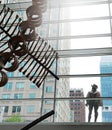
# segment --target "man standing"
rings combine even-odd
[[[86,100],[87,104],[86,102],[86,106],[89,106],[89,111],[88,118],[88,122],[90,122],[92,111],[94,107],[95,119],[94,117],[94,122],[96,122],[98,115],[98,110],[99,106],[102,106],[102,101],[100,100]],[[92,90],[88,92],[86,97],[89,98],[97,98],[101,97],[100,94],[99,90],[98,92],[97,90],[98,86],[96,84],[92,84],[94,85],[90,85],[92,86]]]

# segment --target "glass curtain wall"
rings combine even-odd
[[[85,106],[86,102],[86,96],[88,91],[91,91],[91,84],[97,84],[102,97],[103,106],[98,109],[98,117],[97,122],[112,122],[112,104],[111,100],[112,98],[112,70],[111,72],[112,66],[112,20],[111,22],[112,14],[112,0],[48,0],[47,5],[47,11],[43,13],[43,17],[41,26],[37,28],[38,34],[46,40],[58,53],[58,57],[56,61],[52,64],[51,70],[59,76],[59,80],[57,80],[49,74],[40,88],[38,88],[26,78],[24,75],[17,71],[10,75],[9,81],[7,85],[0,89],[0,107],[4,108],[1,116],[2,121],[6,123],[6,119],[14,115],[19,114],[21,118],[25,121],[31,121],[50,111],[51,110],[55,110],[55,114],[42,122],[71,122],[76,123],[84,122],[86,123],[88,119],[88,108],[89,107]],[[32,4],[32,0],[14,0],[12,1],[8,0],[4,0],[0,7],[1,8],[4,3],[12,9],[16,11],[23,20],[27,19],[25,10]],[[94,120],[94,113],[92,113],[92,117],[91,122],[95,121]]]

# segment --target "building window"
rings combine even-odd
[[[19,89],[23,89],[24,87],[24,82],[17,82],[16,84],[16,88]]]
[[[21,106],[13,106],[12,109],[12,113],[21,112]]]
[[[2,99],[10,99],[10,96],[12,95],[8,94],[2,94]]]
[[[9,107],[10,106],[5,106],[4,111],[4,113],[8,113]]]
[[[30,113],[34,112],[35,110],[35,106],[33,105],[31,105],[27,107],[27,112]]]
[[[46,88],[46,92],[54,92],[52,90],[52,86],[47,86]]]
[[[14,72],[7,72],[8,77],[14,77]]]
[[[12,82],[8,82],[4,87],[5,90],[11,90],[12,88]]]
[[[22,72],[18,72],[17,76],[20,77],[25,77]]]
[[[29,96],[29,98],[35,98],[36,96],[36,94],[34,93],[30,93]]]
[[[49,105],[50,104],[53,102],[50,100],[45,100],[45,104]]]
[[[31,89],[36,89],[37,88],[35,84],[33,83],[31,83],[30,86]]]
[[[17,93],[19,94],[14,94],[14,99],[22,99],[23,98],[23,94],[21,94]]]

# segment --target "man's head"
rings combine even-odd
[[[95,84],[91,85],[92,86],[92,90],[94,93],[97,89],[99,87]]]

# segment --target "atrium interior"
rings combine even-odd
[[[31,51],[30,47],[34,47],[31,53],[40,56],[38,60],[38,64],[32,60],[32,57],[24,56],[17,53],[19,66],[15,71],[11,72],[5,69],[1,70],[1,62],[0,63],[0,80],[2,79],[2,75],[1,71],[5,72],[8,78],[7,83],[0,88],[0,129],[8,130],[9,126],[11,130],[28,130],[21,128],[44,115],[50,111],[54,110],[54,114],[44,120],[38,125],[31,128],[33,130],[40,129],[38,130],[51,129],[80,129],[78,130],[87,129],[95,130],[94,129],[110,130],[112,123],[112,0],[1,0],[0,7],[0,61],[2,58],[1,54],[7,50],[7,46],[9,46],[10,36],[14,36],[18,34],[19,27],[19,22],[25,22],[32,19],[34,20],[36,26],[35,31],[37,36],[34,45],[37,42],[39,46],[35,46],[29,44],[28,40],[27,45],[29,46],[28,50]],[[94,122],[94,111],[93,109],[91,120],[92,121],[88,122],[88,106],[86,106],[87,94],[90,91],[93,84],[98,85],[98,90],[101,94],[101,98],[96,98],[97,101],[101,100],[103,105],[98,108],[98,117],[96,122]],[[33,19],[30,16],[32,12],[36,14],[36,10],[39,14],[38,23],[35,22],[35,15]],[[40,45],[44,48],[38,51]],[[33,34],[31,31],[32,35],[26,38],[29,40]],[[37,9],[28,7],[36,7],[41,6]],[[32,23],[28,22],[30,28]],[[49,49],[44,51],[43,51],[45,47]],[[25,27],[21,26],[20,31]],[[40,7],[42,12],[39,12]],[[23,64],[24,68],[21,67]],[[92,100],[88,98],[88,100]]]

